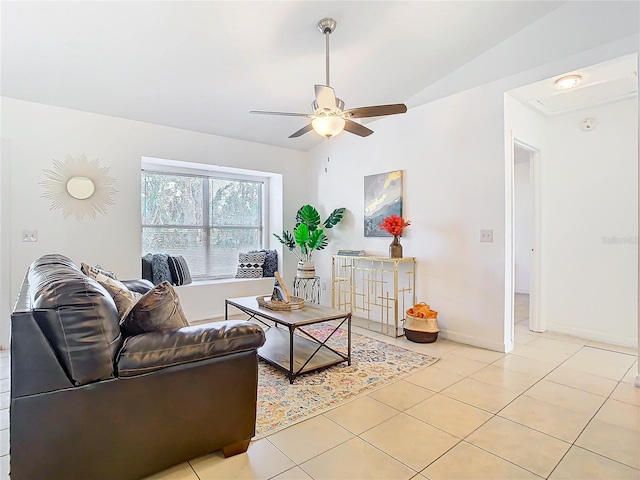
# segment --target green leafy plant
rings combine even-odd
[[[293,252],[300,261],[311,262],[313,251],[324,249],[328,244],[329,240],[323,229],[328,229],[332,228],[342,220],[345,212],[345,208],[336,208],[323,223],[316,208],[310,205],[304,205],[297,211],[296,218],[296,223],[293,233],[284,230],[281,236],[273,234],[280,242]]]

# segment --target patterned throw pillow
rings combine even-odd
[[[139,293],[131,291],[120,281],[107,276],[101,273],[94,267],[89,267],[83,263],[80,267],[87,276],[94,279],[104,287],[114,300],[120,319],[121,324],[142,295]]]
[[[192,283],[192,280],[188,266],[185,260],[182,256],[168,256],[168,262],[173,284],[178,286],[182,285],[186,285]]]
[[[90,266],[84,263],[81,263],[81,271],[86,275],[93,278],[99,273],[113,279],[118,280],[114,272],[112,272],[103,268],[99,265],[94,266]]]
[[[171,273],[169,268],[168,255],[166,254],[152,254],[152,275],[153,277],[152,281],[154,285],[158,285],[164,281],[171,282]]]
[[[261,278],[263,275],[263,266],[266,256],[265,252],[257,252],[253,253],[239,253],[238,267],[237,269],[236,278]]]
[[[273,249],[274,250],[253,250],[248,253],[254,253],[265,252],[265,260],[263,266],[263,277],[275,277],[274,273],[278,270],[278,255],[277,250]]]
[[[179,299],[173,287],[170,283],[165,281],[156,286],[140,298],[121,325],[123,333],[128,336],[142,334],[142,333],[180,328],[186,326],[190,325],[180,305]]]

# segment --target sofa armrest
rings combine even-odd
[[[144,374],[169,367],[231,354],[256,349],[263,345],[265,338],[262,328],[249,322],[228,320],[223,322],[215,322],[176,329],[152,332],[133,336],[126,338],[117,358],[117,371],[119,377],[130,377]]]

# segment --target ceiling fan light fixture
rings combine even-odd
[[[323,137],[330,138],[337,135],[343,131],[345,126],[345,119],[339,116],[321,116],[313,119],[311,123],[314,131]]]
[[[567,75],[557,79],[555,82],[555,87],[558,89],[568,89],[573,88],[577,86],[581,83],[582,77],[579,75]]]

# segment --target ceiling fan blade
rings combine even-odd
[[[312,126],[313,125],[309,124],[304,127],[290,135],[288,138],[295,138],[299,137],[304,134],[312,130]]]
[[[345,123],[344,130],[357,135],[364,137],[368,136],[374,132],[370,129],[356,122],[352,121],[348,119],[345,119]]]
[[[248,113],[253,114],[275,115],[284,116],[295,116],[310,117],[310,115],[309,114],[299,113],[277,112],[269,111],[251,111]]]
[[[331,87],[323,85],[315,85],[316,102],[319,108],[326,111],[333,111],[336,107],[336,99],[334,89]]]
[[[384,105],[361,107],[350,109],[343,113],[350,118],[363,118],[399,114],[406,113],[407,109],[406,105],[402,104],[391,104],[387,105]]]

